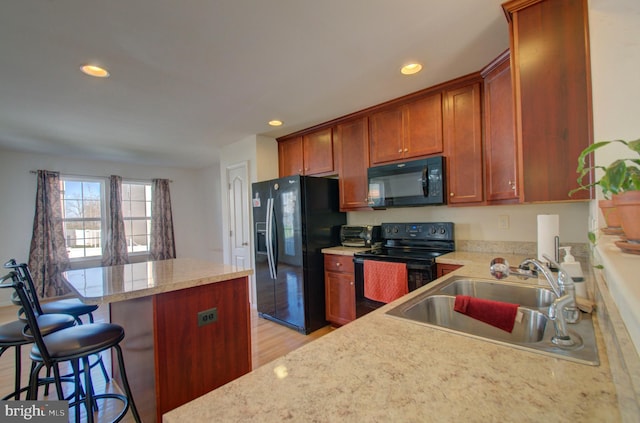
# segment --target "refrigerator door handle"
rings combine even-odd
[[[274,201],[271,197],[267,201],[266,231],[266,243],[267,257],[269,268],[270,275],[272,279],[276,279],[277,275],[275,262],[273,236],[273,228],[274,218],[273,214],[274,206]]]

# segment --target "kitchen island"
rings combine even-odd
[[[109,303],[110,321],[124,327],[126,333],[122,346],[128,377],[140,415],[145,422],[160,421],[164,413],[249,372],[251,368],[251,330],[248,291],[248,276],[253,272],[249,269],[186,258],[66,271],[63,275],[72,289],[83,302],[96,304]],[[114,368],[114,376],[118,381],[119,377]]]
[[[474,422],[499,421],[539,422],[595,421],[601,422],[634,421],[622,417],[620,400],[602,333],[599,311],[594,316],[600,366],[591,366],[509,347],[405,321],[386,315],[386,311],[422,292],[422,288],[338,329],[311,343],[226,385],[166,414],[163,423],[225,421],[294,422],[383,422],[467,421]],[[435,282],[439,283],[456,274],[489,279],[489,254],[457,253],[443,256],[443,263],[460,264],[464,266]],[[510,277],[507,282],[531,283]],[[505,257],[514,264],[522,257]]]

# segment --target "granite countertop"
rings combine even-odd
[[[208,284],[251,275],[253,270],[235,266],[188,258],[178,258],[121,265],[71,270],[62,273],[67,283],[76,295],[84,302],[88,304],[96,304],[126,300]]]
[[[617,394],[597,315],[594,315],[600,366],[590,366],[492,343],[393,318],[384,312],[422,292],[422,288],[332,332],[242,377],[164,415],[164,423],[224,421],[294,422],[367,422],[376,421],[405,422],[444,421],[517,421],[522,422],[621,421]],[[489,278],[488,264],[491,257],[485,254],[457,252],[437,260],[465,266],[435,282],[439,283],[453,275]],[[513,256],[513,264],[517,264],[518,257]],[[522,280],[507,278],[515,283]]]
[[[353,247],[338,246],[332,247],[322,249],[321,252],[324,254],[331,254],[340,255],[353,256],[355,253],[360,252],[367,251],[371,249],[371,247]]]

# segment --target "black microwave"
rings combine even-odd
[[[445,189],[445,160],[441,155],[413,161],[372,167],[368,169],[368,205],[375,209],[381,209],[393,207],[405,207],[431,205],[440,205],[446,203]]]

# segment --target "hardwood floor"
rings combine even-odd
[[[330,332],[332,328],[327,326],[316,331],[309,335],[304,335],[288,328],[259,317],[256,310],[252,309],[251,319],[252,329],[251,333],[252,341],[252,365],[254,369],[270,362]],[[4,396],[13,389],[14,377],[14,349],[10,348],[0,358],[0,396]],[[118,401],[109,400],[99,404],[100,411],[94,414],[97,422],[111,421],[113,416],[118,412],[120,405]],[[106,383],[98,368],[95,368],[93,379],[95,388],[97,393],[119,391],[118,387],[112,383]],[[23,386],[27,384],[30,362],[29,355],[30,345],[22,347],[22,382]],[[17,308],[13,306],[0,307],[0,324],[15,320]],[[108,321],[108,307],[102,305],[94,315],[96,322]],[[110,354],[103,352],[103,358],[108,368],[110,367]],[[130,412],[122,421],[127,423],[134,422]],[[70,412],[70,422],[75,418]],[[42,392],[38,398],[43,398]],[[56,398],[54,393],[51,398]]]

